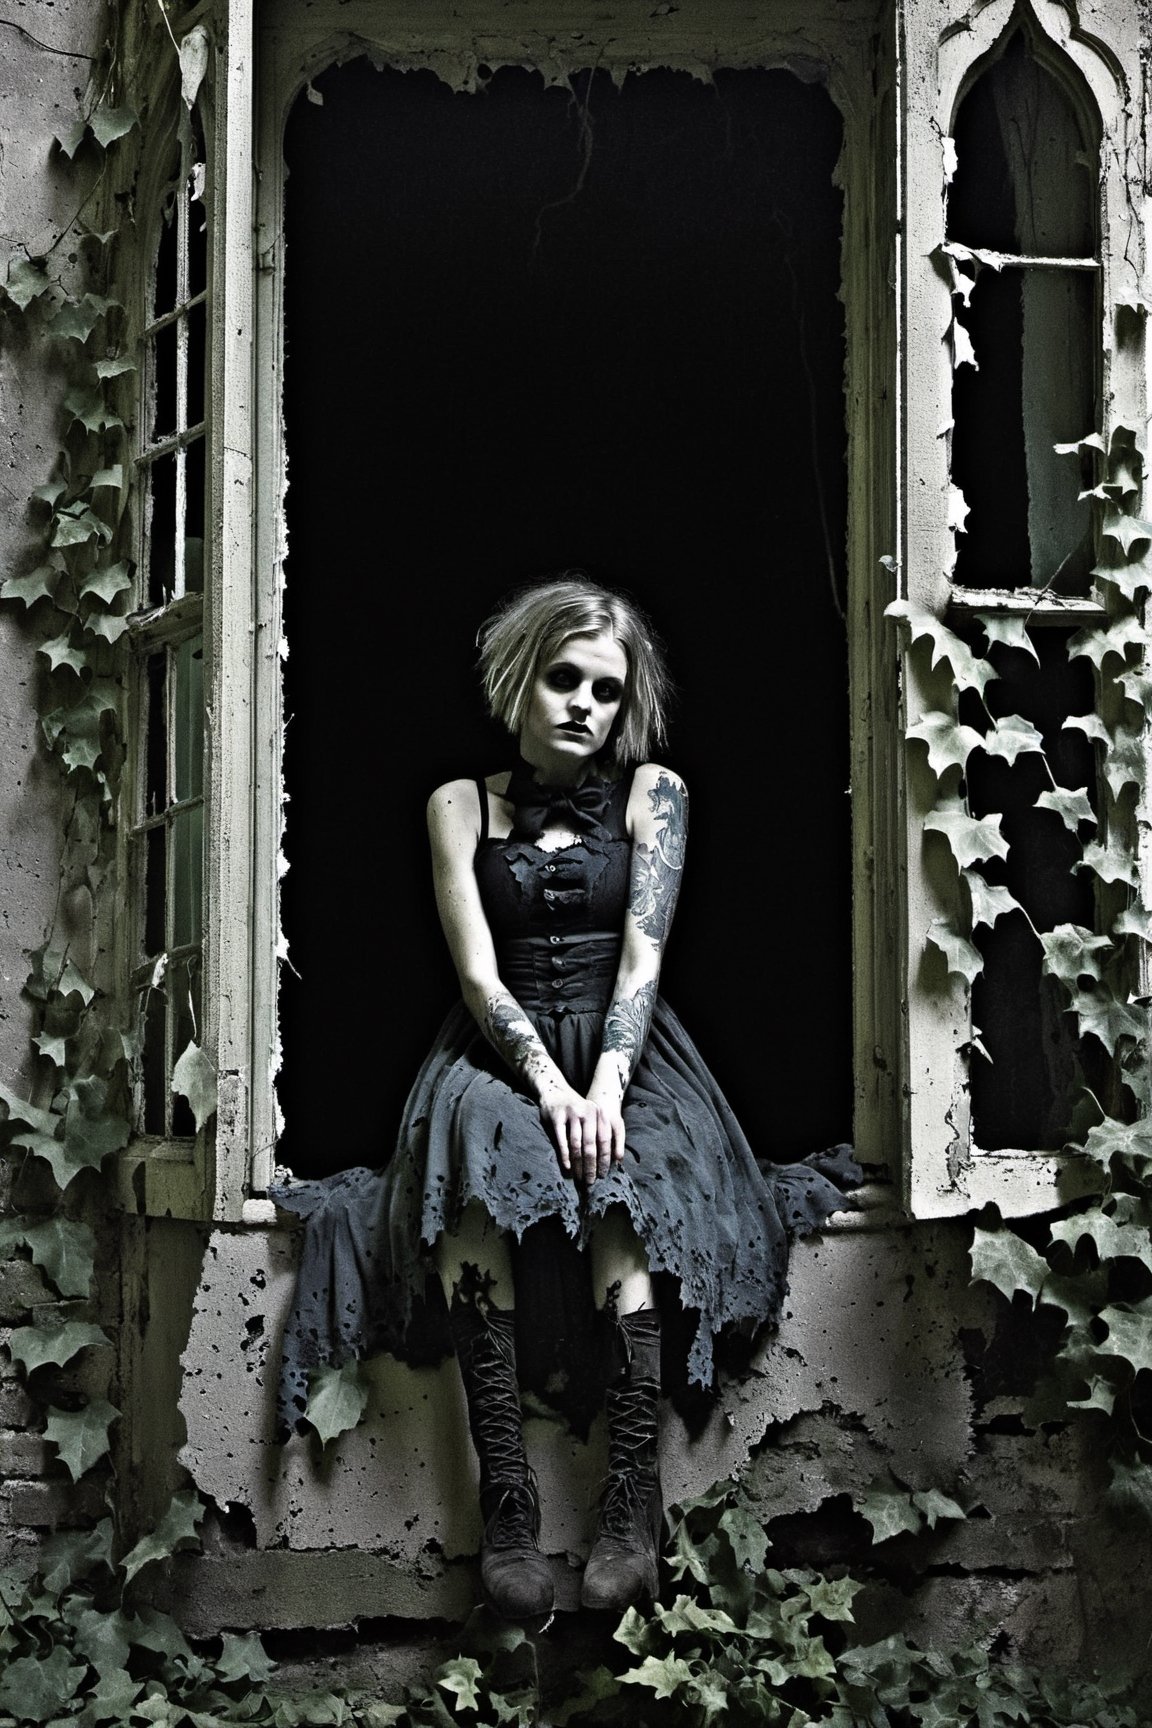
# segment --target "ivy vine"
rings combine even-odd
[[[79,892],[101,901],[115,880],[114,814],[124,753],[128,610],[135,580],[124,537],[130,484],[124,392],[133,375],[125,308],[108,292],[117,233],[84,225],[93,192],[46,251],[8,258],[0,304],[60,365],[62,440],[53,469],[31,495],[41,542],[33,564],[3,581],[0,598],[22,607],[40,636],[42,733],[66,786],[67,820],[54,922],[32,961],[25,989],[40,1012],[34,1047],[45,1065],[41,1104],[0,1089],[23,1209],[0,1223],[0,1253],[28,1255],[58,1298],[12,1334],[9,1353],[44,1412],[44,1434],[72,1483],[107,1462],[117,1411],[106,1399],[56,1391],[62,1371],[113,1342],[92,1316],[99,1173],[127,1143],[134,1037],[115,1025],[64,912]],[[1152,527],[1137,515],[1145,462],[1133,430],[1120,425],[1062,449],[1098,459],[1104,477],[1091,490],[1107,555],[1094,574],[1112,598],[1108,623],[1079,632],[1068,652],[1089,659],[1112,694],[1113,725],[1090,713],[1068,719],[1098,746],[1110,803],[1099,822],[1087,787],[1051,786],[1036,800],[1082,842],[1081,867],[1128,897],[1106,934],[1071,924],[1036,932],[1044,971],[1061,982],[1080,1029],[1115,1060],[1133,1103],[1133,1121],[1103,1110],[1075,1147],[1099,1172],[1099,1192],[1042,1225],[983,1224],[974,1229],[972,1276],[1066,1318],[1060,1345],[1034,1401],[1038,1421],[1072,1410],[1108,1429],[1115,1495],[1152,1515],[1152,1432],[1143,1424],[1139,1376],[1151,1367],[1152,1267],[1152,1123],[1148,1122],[1148,1001],[1130,988],[1152,935],[1131,844],[1151,680],[1140,600],[1152,587]],[[676,1512],[668,1562],[673,1600],[625,1616],[615,1636],[622,1660],[576,1677],[576,1690],[546,1706],[550,1724],[755,1722],[859,1728],[994,1728],[1001,1723],[1148,1728],[1133,1702],[1094,1682],[1051,1679],[995,1663],[982,1646],[945,1654],[921,1651],[899,1634],[864,1649],[848,1642],[857,1581],[770,1566],[770,1540],[735,1485],[727,1483]],[[114,1516],[45,1542],[38,1575],[25,1586],[0,1578],[0,1723],[270,1724],[529,1724],[543,1719],[533,1646],[522,1632],[474,1624],[469,1646],[398,1706],[324,1692],[286,1697],[258,1638],[227,1635],[210,1651],[192,1649],[173,1621],[143,1600],[139,1575],[199,1539],[200,1498],[181,1492],[156,1528],[126,1550]],[[916,718],[908,737],[926,748],[940,796],[924,827],[943,836],[955,860],[969,916],[935,919],[925,938],[969,986],[983,963],[973,935],[1019,905],[979,867],[1008,851],[998,816],[974,816],[963,792],[965,768],[975,749],[1008,762],[1044,750],[1039,732],[1019,715],[987,719],[982,730],[936,709]],[[81,117],[54,142],[67,161],[105,163],[139,128],[111,7],[108,55],[95,72]],[[879,1541],[965,1514],[946,1494],[887,1483],[863,1489],[855,1502]],[[938,617],[897,602],[888,610],[980,701],[996,669]],[[358,1420],[364,1403],[351,1366],[322,1372],[311,1414],[324,1441]],[[983,615],[986,641],[1036,654],[1025,620]],[[80,279],[60,248],[67,234],[79,241]]]

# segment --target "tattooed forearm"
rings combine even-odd
[[[509,994],[498,994],[489,998],[485,1005],[483,1029],[491,1044],[515,1072],[530,1081],[540,1077],[548,1063],[547,1055],[537,1033],[522,1008]]]
[[[633,861],[629,910],[643,933],[662,949],[678,896],[685,855],[687,826],[687,795],[662,773],[648,795],[658,824],[654,845],[650,848],[643,844],[636,846]]]
[[[641,1055],[647,1037],[656,995],[656,983],[652,981],[643,984],[631,997],[618,997],[613,1001],[605,1019],[603,1035],[603,1051],[612,1054],[616,1057],[623,1085],[627,1084]]]

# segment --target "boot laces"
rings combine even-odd
[[[491,1483],[491,1494],[498,1497],[485,1529],[485,1541],[489,1546],[511,1548],[535,1548],[537,1544],[538,1524],[538,1501],[533,1478],[529,1472],[529,1479]]]
[[[654,1490],[654,1479],[651,1471],[624,1469],[609,1476],[600,1513],[599,1534],[631,1546],[647,1546],[649,1542],[648,1528],[651,1502]]]

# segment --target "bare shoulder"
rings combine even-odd
[[[637,766],[634,772],[628,807],[628,819],[633,832],[641,835],[655,828],[672,826],[682,830],[687,820],[688,793],[684,780],[674,771],[658,763],[646,762]]]
[[[474,780],[463,778],[444,783],[435,789],[428,800],[427,817],[429,830],[433,837],[451,841],[458,841],[478,838],[480,829],[480,814],[478,790]]]

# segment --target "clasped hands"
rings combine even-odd
[[[561,1169],[589,1189],[598,1177],[606,1176],[613,1165],[624,1162],[625,1136],[620,1097],[614,1087],[600,1085],[595,1078],[586,1097],[567,1085],[553,1087],[539,1098],[540,1115],[556,1148]]]

